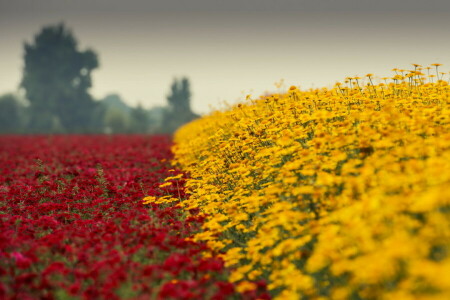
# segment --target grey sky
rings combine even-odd
[[[396,10],[401,11],[441,11],[444,9],[449,9],[450,5],[449,0],[345,0],[161,0],[157,1],[153,0],[75,0],[1,0],[2,7],[10,11],[17,10],[34,10],[93,11],[117,11],[122,12],[126,11],[135,12],[139,12],[144,10],[149,12],[166,11],[216,11],[220,12],[227,11],[294,11],[341,11],[345,12],[360,11],[392,11]]]
[[[140,101],[147,107],[165,104],[165,97],[173,77],[187,75],[192,81],[193,107],[197,112],[207,113],[209,104],[215,106],[222,100],[233,102],[248,93],[256,96],[267,91],[275,91],[274,82],[284,78],[287,86],[298,85],[302,88],[328,86],[349,76],[373,73],[383,76],[390,75],[393,67],[409,68],[411,63],[428,64],[439,62],[445,65],[442,71],[450,71],[450,11],[448,1],[388,1],[338,0],[284,1],[260,0],[222,1],[204,0],[126,1],[10,0],[0,0],[0,94],[16,89],[21,78],[23,42],[30,41],[42,26],[63,21],[72,29],[82,48],[90,47],[98,52],[101,66],[93,74],[93,95],[99,98],[111,92],[117,92],[132,105]]]

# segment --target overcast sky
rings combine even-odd
[[[22,75],[23,43],[32,39],[44,25],[55,24],[62,21],[71,29],[79,42],[80,49],[91,48],[99,54],[100,68],[94,71],[92,94],[99,99],[110,93],[118,93],[130,104],[134,105],[140,101],[146,107],[166,104],[165,96],[174,77],[187,76],[191,80],[193,96],[192,103],[194,111],[205,113],[209,111],[209,105],[216,106],[223,100],[234,102],[249,93],[256,96],[267,91],[276,91],[274,82],[285,78],[286,86],[297,85],[303,88],[329,86],[347,76],[375,73],[381,76],[391,75],[392,67],[409,68],[412,63],[429,64],[438,62],[444,64],[442,71],[450,71],[450,0],[411,1],[363,0],[239,0],[176,0],[154,1],[136,0],[132,1],[104,0],[0,0],[0,94],[16,90]]]
[[[145,11],[149,12],[162,11],[216,11],[220,12],[229,11],[290,11],[294,10],[310,11],[314,10],[319,11],[369,11],[376,10],[380,11],[405,10],[422,12],[426,10],[431,11],[440,11],[445,8],[449,9],[449,1],[445,0],[376,0],[378,1],[370,0],[129,0],[127,1],[117,0],[10,0],[1,0],[2,6],[9,11],[39,10],[44,11],[93,11],[116,11],[120,12],[129,11]]]

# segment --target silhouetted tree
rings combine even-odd
[[[106,112],[104,116],[104,124],[106,127],[106,132],[109,133],[119,134],[123,134],[128,132],[129,124],[129,122],[127,114],[115,108],[109,108]]]
[[[100,103],[109,108],[113,107],[123,112],[128,115],[131,113],[132,107],[131,107],[127,104],[125,102],[119,94],[110,94],[100,100]]]
[[[17,133],[21,131],[23,126],[23,108],[15,95],[11,94],[6,94],[1,96],[0,97],[0,133]]]
[[[171,86],[171,94],[167,96],[167,98],[170,108],[175,112],[179,112],[183,113],[187,112],[191,112],[190,105],[190,97],[191,97],[189,80],[187,78],[183,78],[180,80],[174,80]]]
[[[135,133],[147,133],[149,129],[149,124],[150,120],[149,119],[148,112],[144,109],[140,103],[139,103],[137,107],[132,109],[130,115],[130,132]]]
[[[160,133],[161,133],[162,124],[164,120],[166,113],[168,110],[168,106],[156,106],[146,111],[149,121],[149,133],[155,134]]]
[[[177,128],[186,123],[189,122],[198,117],[198,115],[194,114],[191,109],[190,105],[191,95],[190,88],[190,84],[188,79],[184,77],[180,80],[175,79],[171,85],[170,89],[170,93],[167,97],[169,107],[165,114],[161,130],[163,132],[169,133],[173,133]]]
[[[94,114],[97,105],[87,91],[91,86],[91,72],[99,66],[97,55],[91,50],[79,51],[77,42],[72,33],[62,24],[57,25],[44,27],[34,38],[33,43],[24,45],[25,52],[24,57],[25,66],[21,86],[25,89],[26,97],[30,102],[30,126],[37,131],[56,131],[61,130],[71,132],[83,132],[92,131],[95,124]]]

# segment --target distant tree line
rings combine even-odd
[[[91,72],[99,67],[98,55],[92,50],[80,51],[71,31],[63,24],[44,27],[35,37],[32,43],[24,43],[24,69],[19,94],[7,94],[0,96],[0,133],[172,133],[180,126],[198,117],[191,109],[190,104],[191,97],[189,80],[185,78],[174,80],[167,98],[167,106],[144,109],[140,103],[137,107],[130,107],[116,94],[112,94],[100,100],[93,99],[89,92],[92,85]]]

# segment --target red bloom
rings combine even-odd
[[[11,255],[12,258],[14,258],[17,267],[21,269],[24,269],[29,268],[32,262],[31,259],[30,259],[19,252],[12,252]]]
[[[157,205],[142,205],[142,199],[146,196],[162,196],[185,197],[183,182],[166,189],[160,189],[159,185],[166,177],[179,175],[179,170],[170,171],[171,145],[169,137],[163,136],[0,136],[0,299],[53,299],[62,293],[87,299],[118,299],[125,296],[137,299],[147,299],[156,293],[163,299],[199,299],[216,295],[217,299],[225,299],[235,293],[233,285],[216,278],[226,278],[226,271],[221,260],[217,258],[202,259],[201,254],[207,245],[186,241],[201,225],[203,218],[196,215],[198,211],[192,211],[190,217],[180,218],[186,213],[175,207],[161,207]],[[257,294],[244,297],[250,299]]]

